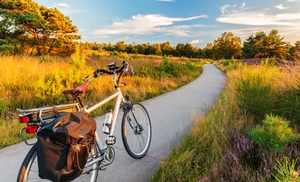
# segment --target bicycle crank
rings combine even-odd
[[[104,152],[102,155],[103,155],[103,159],[100,163],[99,161],[99,167],[98,169],[102,171],[106,170],[106,166],[111,164],[114,161],[115,157],[115,151],[113,147],[109,146]]]

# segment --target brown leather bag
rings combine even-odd
[[[87,113],[82,111],[68,113],[62,116],[57,117],[54,121],[44,126],[38,131],[37,152],[38,164],[39,172],[39,176],[44,179],[48,179],[54,181],[70,181],[78,177],[82,172],[88,159],[88,155],[94,143],[95,137],[96,123],[94,119],[90,117]]]

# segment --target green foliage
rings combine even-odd
[[[293,61],[295,61],[300,60],[300,40],[298,41],[296,41],[294,46],[291,47],[290,52],[291,57]]]
[[[223,71],[226,73],[227,72],[234,69],[238,69],[243,67],[243,64],[240,62],[236,60],[225,60],[224,62],[223,60],[223,65],[225,68]]]
[[[284,119],[284,118],[277,116],[270,115],[266,115],[265,121],[264,119],[263,122],[263,126],[258,125],[254,128],[250,130],[249,130],[248,134],[255,142],[263,147],[267,147],[278,152],[282,151],[286,146],[288,144],[297,139],[300,137],[296,134],[294,132],[289,126],[289,122]]]
[[[75,48],[75,53],[74,53],[71,55],[69,63],[76,69],[81,70],[79,69],[84,69],[86,66],[86,56],[83,52],[82,54],[80,48],[78,45]]]
[[[0,45],[0,54],[3,55],[10,55],[14,53],[15,46],[13,45],[7,45],[3,44],[5,45]]]
[[[289,43],[288,43],[282,40],[285,39],[279,35],[277,30],[273,29],[267,36],[263,31],[258,31],[255,36],[252,35],[244,42],[243,47],[243,57],[246,58],[260,58],[273,57],[286,58],[288,54],[288,52],[290,48]]]
[[[214,41],[214,45],[213,48],[215,52],[215,58],[218,59],[232,59],[239,58],[242,54],[242,47],[241,45],[242,43],[240,38],[235,36],[234,35],[232,32],[224,32],[221,37]]]
[[[53,51],[57,52],[70,54],[73,49],[74,40],[81,39],[76,33],[78,31],[69,18],[63,15],[58,9],[48,8],[39,5],[31,0],[25,1],[5,0],[0,2],[1,11],[0,36],[0,40],[12,40],[4,44],[7,46],[13,46],[20,49],[17,51],[12,52],[14,53],[25,52],[26,48],[30,47],[31,48],[30,52],[36,51],[38,55],[49,53]],[[15,45],[22,45],[18,47]]]
[[[166,58],[168,57],[163,57],[163,60],[159,66],[158,69],[161,73],[163,75],[169,76],[173,76],[177,77],[180,70],[181,69],[178,63],[174,63],[168,62],[170,61]]]
[[[300,92],[299,88],[297,89],[293,89],[286,91],[282,92],[280,95],[280,101],[276,104],[278,108],[278,110],[277,114],[280,114],[284,116],[293,122],[299,125],[300,125],[300,119],[299,121],[300,115]],[[297,86],[300,86],[300,82],[299,85]]]
[[[21,126],[17,119],[12,119],[14,120],[9,120],[1,121],[0,124],[0,148],[3,148],[16,143],[19,142],[20,142],[20,138],[19,133],[20,129],[24,127],[22,124]],[[32,139],[32,135],[25,134],[26,139],[27,138],[31,137]]]
[[[44,77],[46,76],[42,75],[40,77],[34,86],[34,90],[36,95],[36,98],[40,100],[39,102],[42,103],[47,103],[47,105],[51,104],[52,103],[57,104],[63,101],[61,95],[64,88],[66,88],[66,87],[63,83],[64,79],[64,75],[58,72],[58,70],[56,70],[56,74],[52,76]]]
[[[85,75],[87,70],[89,70],[86,65],[86,58],[85,54],[80,53],[79,46],[76,46],[76,51],[75,53],[71,55],[69,63],[70,63],[70,67],[65,70],[61,71],[55,70],[55,74],[47,76],[43,75],[40,76],[38,80],[34,86],[34,91],[35,89],[36,97],[41,100],[40,101],[41,103],[54,104],[58,104],[63,102],[64,100],[62,96],[62,91],[67,88],[72,88],[79,85],[82,81],[82,79]]]
[[[2,98],[0,98],[0,117],[5,117],[5,114],[8,108],[9,104],[10,103],[6,100]]]
[[[276,97],[274,88],[271,83],[266,81],[266,76],[258,73],[252,73],[254,74],[249,73],[249,75],[244,77],[238,78],[237,93],[238,105],[239,103],[240,108],[248,113],[254,115],[252,116],[257,117],[260,119],[264,117],[267,114],[271,113],[275,108],[275,102],[274,102]]]
[[[177,77],[184,73],[184,71],[186,71],[194,69],[194,68],[193,64],[188,61],[186,63],[182,64],[181,64],[177,62],[170,62],[166,56],[164,56],[162,61],[158,68],[158,71],[160,71],[160,75],[162,76],[171,77]]]
[[[157,79],[168,77],[168,78],[172,77],[176,78],[189,73],[187,72],[192,71],[196,70],[196,66],[194,66],[198,63],[194,63],[188,60],[182,59],[182,62],[179,63],[178,61],[173,62],[169,61],[167,57],[165,56],[164,56],[161,62],[156,69],[150,68],[151,67],[142,66],[141,70],[137,73],[137,75],[142,76],[148,76]],[[148,58],[150,59],[151,62],[152,60],[152,58]]]
[[[277,158],[277,163],[275,167],[274,168],[275,172],[272,174],[276,181],[281,182],[300,182],[299,172],[300,173],[299,167],[296,166],[298,159],[290,159],[287,157],[283,157],[283,161],[281,162]]]
[[[266,58],[262,60],[260,64],[263,65],[275,65],[276,61],[276,58],[272,57],[274,58]]]

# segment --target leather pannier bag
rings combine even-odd
[[[38,169],[40,178],[44,179],[48,179],[52,181],[70,181],[78,177],[82,173],[88,158],[89,153],[94,145],[95,137],[96,123],[94,119],[89,116],[86,112],[79,111],[65,114],[56,118],[54,121],[41,127],[37,134],[38,135],[37,148]]]

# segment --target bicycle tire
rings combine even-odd
[[[131,157],[135,159],[139,159],[145,156],[148,151],[149,150],[152,137],[152,130],[151,121],[148,112],[144,106],[142,104],[138,103],[132,103],[131,105],[131,109],[126,110],[124,113],[122,120],[122,130],[121,128],[122,139],[124,146],[127,152]],[[143,128],[138,127],[139,125]]]
[[[25,182],[44,181],[48,181],[50,180],[42,179],[38,176],[38,172],[37,153],[37,149],[36,144],[34,144],[27,154],[23,161],[18,174],[17,181],[18,182]],[[98,174],[99,163],[96,162],[96,163],[92,165],[92,169],[90,173],[88,174],[82,173],[79,177],[72,181],[75,181],[73,182],[79,181],[83,181],[96,182]],[[93,156],[94,152],[98,151],[97,145],[95,143],[94,148],[91,152],[91,156],[92,154]]]

